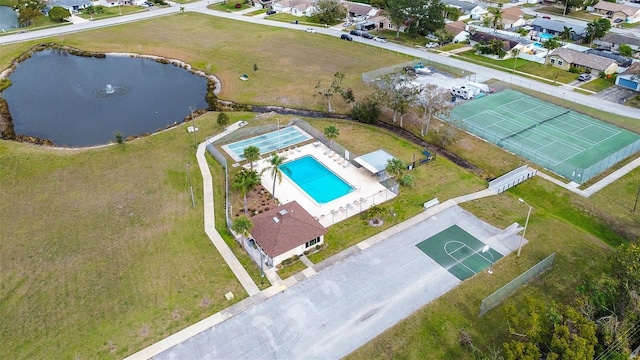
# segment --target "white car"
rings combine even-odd
[[[434,42],[430,42],[425,45],[426,48],[436,48],[440,45],[438,43]]]
[[[315,33],[315,29],[310,27],[306,27],[304,31],[310,33]]]
[[[387,42],[387,38],[382,36],[377,36],[372,40],[385,43]]]

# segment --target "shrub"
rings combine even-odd
[[[381,111],[376,100],[370,99],[366,99],[363,101],[358,103],[352,108],[351,112],[351,116],[356,120],[363,123],[370,124],[375,123],[379,118],[381,114]]]
[[[228,115],[223,112],[220,112],[217,118],[217,124],[221,126],[225,126],[228,124],[229,120],[229,119]]]
[[[399,184],[403,186],[406,186],[411,187],[414,183],[415,181],[412,175],[408,174],[406,174],[402,176],[403,177],[399,180]]]

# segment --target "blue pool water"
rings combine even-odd
[[[546,40],[550,39],[554,37],[552,34],[546,33],[540,33],[539,36],[542,39]]]
[[[532,44],[534,45],[532,46],[536,47],[540,47],[544,46],[540,43],[537,42]]]
[[[257,146],[260,150],[260,154],[265,154],[282,148],[286,148],[310,139],[312,137],[293,126],[282,128],[282,129],[243,140],[223,146],[228,153],[237,161],[244,159],[243,152],[245,148],[252,145]]]
[[[354,191],[355,189],[319,162],[311,155],[308,155],[279,166],[280,170],[317,203],[321,205],[327,203]]]

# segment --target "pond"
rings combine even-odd
[[[0,6],[0,31],[5,32],[12,29],[18,28],[18,24],[17,15],[15,11],[10,7],[4,6]]]
[[[9,106],[16,134],[49,139],[57,146],[78,147],[100,145],[114,141],[116,132],[126,137],[142,135],[155,132],[182,120],[191,114],[191,110],[206,108],[207,79],[175,65],[160,63],[152,59],[136,58],[125,56],[109,56],[102,58],[74,56],[62,51],[43,50],[17,65],[16,70],[9,75],[12,85],[1,93]]]

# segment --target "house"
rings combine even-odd
[[[511,30],[519,28],[525,25],[524,13],[519,7],[515,6],[502,10],[502,21],[503,29],[511,29]]]
[[[577,41],[585,36],[586,27],[574,24],[571,24],[559,21],[546,19],[542,18],[535,18],[531,25],[534,31],[541,33],[547,33],[552,34],[555,36],[562,36],[565,27],[570,28],[573,32],[571,36],[572,40]]]
[[[71,13],[76,13],[83,9],[84,9],[91,5],[91,0],[50,0],[47,7],[50,9],[54,7],[61,7],[68,10]]]
[[[484,45],[489,45],[494,39],[500,41],[502,45],[501,48],[507,53],[517,46],[521,44],[522,41],[530,42],[530,41],[523,39],[516,38],[507,36],[497,33],[491,33],[476,31],[470,38],[470,44],[474,45],[478,43]]]
[[[272,9],[279,13],[289,13],[292,15],[301,17],[302,16],[310,16],[314,13],[315,9],[315,3],[310,0],[280,0],[272,5]]]
[[[590,49],[583,51],[588,54],[594,55],[610,59],[616,62],[618,66],[624,68],[628,68],[632,63],[632,59],[618,54],[615,54],[609,51],[604,50]]]
[[[622,87],[634,90],[635,91],[640,91],[640,62],[634,63],[622,73],[617,76],[616,79],[615,84]]]
[[[449,22],[445,24],[445,30],[453,36],[452,42],[454,43],[463,42],[468,40],[470,36],[469,28],[467,24],[461,21],[456,21],[454,22]]]
[[[328,230],[295,201],[293,201],[252,217],[253,226],[251,236],[257,250],[262,253],[263,264],[268,267],[276,266],[284,260],[296,255],[300,256],[306,251],[324,243],[324,236]]]
[[[640,8],[613,2],[600,1],[595,5],[593,7],[593,11],[597,14],[605,16],[610,19],[614,23],[619,19],[624,22],[631,23],[635,23],[640,21]]]
[[[445,5],[455,7],[461,10],[463,14],[458,20],[464,20],[469,19],[480,20],[489,12],[486,8],[478,4],[469,2],[456,0],[442,0],[441,3]]]
[[[590,73],[595,72],[595,73],[604,72],[607,76],[615,73],[618,68],[617,63],[613,60],[598,56],[589,54],[574,50],[565,48],[557,48],[548,57],[547,63],[555,67],[567,70],[571,68],[577,68],[584,72]]]
[[[601,39],[597,39],[593,42],[601,48],[608,49],[614,52],[619,52],[620,45],[625,44],[631,47],[634,52],[640,51],[640,38],[636,36],[632,33],[625,34],[613,33],[608,33]]]
[[[347,11],[347,17],[352,21],[357,22],[367,20],[373,17],[378,13],[378,9],[366,4],[344,1],[342,4],[346,7]]]

